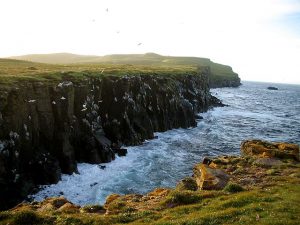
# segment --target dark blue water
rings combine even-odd
[[[211,93],[221,99],[229,107],[216,108],[201,115],[205,118],[199,121],[197,128],[185,129],[178,129],[162,133],[157,133],[158,139],[147,141],[142,145],[128,148],[128,155],[117,159],[106,165],[106,170],[101,170],[97,165],[79,164],[80,175],[64,175],[61,182],[47,187],[34,196],[36,200],[41,200],[46,197],[60,195],[60,192],[64,192],[64,196],[75,203],[80,204],[103,203],[107,195],[111,193],[125,194],[130,193],[145,193],[157,187],[172,187],[183,177],[191,175],[193,165],[198,162],[205,156],[212,156],[228,154],[239,154],[240,143],[247,139],[262,139],[270,141],[282,141],[300,144],[300,85],[272,84],[252,82],[244,82],[240,88],[232,88],[212,89]],[[276,86],[279,90],[268,90],[267,86]]]

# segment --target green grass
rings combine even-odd
[[[275,187],[267,190],[259,190],[247,191],[229,195],[222,196],[204,201],[198,204],[187,206],[183,206],[166,211],[161,219],[154,224],[254,224],[297,224],[300,211],[300,187],[296,185],[284,185],[279,187]]]
[[[54,70],[59,70],[55,72],[60,72],[60,70],[71,71],[85,70],[92,71],[105,69],[105,73],[118,74],[123,74],[123,72],[129,73],[139,71],[148,74],[150,69],[151,72],[156,71],[160,73],[167,71],[167,74],[173,73],[179,70],[185,70],[193,68],[194,69],[200,67],[209,67],[211,72],[210,80],[214,82],[221,82],[224,80],[234,80],[238,79],[238,75],[234,73],[231,67],[213,62],[207,58],[191,57],[164,56],[153,53],[139,54],[123,54],[117,55],[95,56],[88,56],[65,53],[59,53],[55,54],[45,54],[27,55],[13,58],[24,61],[18,61],[18,64],[22,64],[26,67],[21,73],[39,74],[41,66],[46,70],[42,72],[50,72]],[[6,60],[6,64],[9,62],[5,59],[0,61],[0,76],[1,74],[1,61]],[[35,65],[25,65],[31,63],[27,61],[35,62]],[[47,64],[41,64],[43,63],[49,63]]]
[[[21,213],[3,212],[0,213],[0,224],[55,224],[60,225],[73,224],[77,225],[82,224],[90,225],[97,224],[142,224],[176,225],[199,224],[207,225],[212,224],[243,224],[247,225],[260,224],[276,225],[283,224],[297,224],[300,213],[300,189],[299,180],[295,178],[289,178],[292,183],[279,182],[273,187],[262,189],[261,188],[249,191],[245,191],[231,194],[221,191],[199,191],[193,192],[189,191],[185,191],[181,193],[170,193],[169,199],[173,202],[180,203],[177,207],[161,209],[156,211],[132,211],[122,212],[116,215],[105,215],[75,214],[70,215],[64,214],[43,214],[30,212],[26,211]]]
[[[168,195],[164,203],[166,205],[179,205],[190,204],[198,202],[202,199],[202,197],[198,192],[187,190],[177,191],[179,190],[174,190]]]
[[[89,77],[119,76],[150,75],[169,76],[169,77],[181,75],[197,75],[201,69],[194,66],[157,66],[127,65],[91,64],[80,64],[58,65],[38,63],[9,59],[0,59],[0,83],[10,83],[20,81],[42,81],[46,82],[57,81],[64,79],[79,80]]]
[[[240,192],[244,190],[244,188],[237,184],[233,183],[228,183],[223,190],[227,192],[234,193]]]
[[[32,211],[23,211],[15,214],[12,221],[12,225],[20,225],[31,224],[29,225],[51,224],[51,223],[52,222],[47,219],[40,216],[36,213]]]

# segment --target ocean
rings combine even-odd
[[[221,155],[239,155],[241,141],[249,139],[261,139],[269,141],[288,142],[300,144],[300,85],[276,84],[253,82],[242,82],[243,85],[237,88],[220,88],[211,90],[212,94],[222,100],[226,107],[214,108],[205,113],[199,114],[204,118],[198,121],[197,127],[186,129],[176,129],[161,133],[156,133],[157,139],[149,140],[138,146],[127,147],[128,153],[126,157],[118,157],[113,162],[104,164],[106,168],[102,169],[97,165],[82,163],[78,165],[80,174],[64,175],[59,183],[45,186],[41,186],[41,190],[31,197],[35,200],[40,201],[47,197],[63,195],[69,200],[76,204],[82,205],[89,204],[103,204],[108,194],[115,193],[121,194],[138,193],[145,193],[159,187],[174,187],[179,180],[187,176],[191,176],[193,165],[199,162],[206,156],[211,157]],[[268,90],[267,86],[276,86],[279,90]]]

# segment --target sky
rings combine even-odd
[[[66,52],[78,54],[97,55],[153,52],[164,55],[206,57],[216,62],[232,66],[233,70],[244,80],[264,81],[284,83],[300,83],[300,0],[25,0],[0,0],[0,57],[4,57],[37,53],[47,53]]]

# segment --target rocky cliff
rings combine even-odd
[[[38,80],[32,81],[19,81],[9,84],[0,83],[0,200],[2,208],[6,208],[23,199],[38,184],[48,184],[58,182],[62,173],[71,174],[77,171],[77,162],[99,163],[112,161],[122,145],[133,145],[140,144],[143,140],[153,138],[154,131],[164,131],[174,128],[196,126],[196,113],[205,111],[211,106],[221,104],[218,100],[210,95],[208,83],[209,71],[206,67],[199,71],[167,76],[156,73],[149,75],[131,75],[115,76],[111,75],[101,76],[89,76],[89,72],[84,72],[83,78],[77,79],[65,73],[59,82]]]
[[[210,77],[210,79],[209,84],[210,88],[214,88],[231,87],[239,87],[241,85],[241,81],[237,74],[233,74],[229,77],[225,77],[221,75],[212,74]]]

